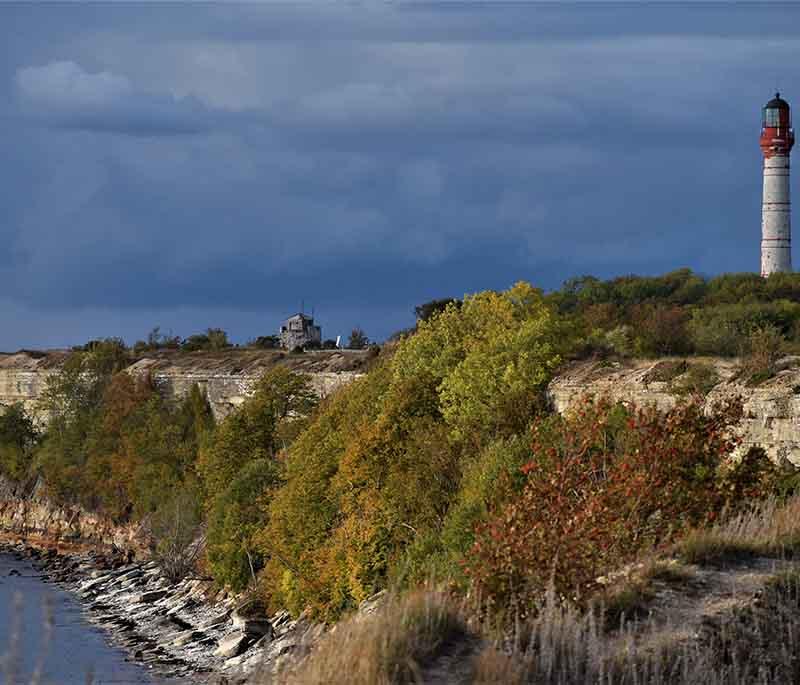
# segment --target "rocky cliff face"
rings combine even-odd
[[[67,355],[65,351],[37,352],[24,351],[12,354],[0,354],[0,407],[22,402],[28,412],[34,415],[38,415],[37,402],[45,387],[49,377],[60,368]]]
[[[186,353],[163,351],[134,361],[127,371],[136,375],[149,375],[166,396],[178,399],[186,395],[194,384],[198,384],[207,394],[215,419],[223,418],[243,402],[257,381],[267,370],[276,366],[283,366],[310,376],[313,387],[322,398],[360,375],[370,359],[370,351],[340,350],[310,352],[296,355],[274,350],[244,350],[232,349],[215,353],[204,352]],[[0,354],[0,406],[21,402],[29,412],[44,423],[47,419],[36,406],[49,377],[60,369],[68,353],[64,351],[35,352],[23,351],[12,354]]]
[[[166,396],[179,399],[187,394],[196,383],[205,392],[216,419],[223,418],[244,402],[256,383],[270,368],[281,366],[310,376],[312,386],[320,397],[324,397],[361,375],[371,353],[366,351],[344,350],[310,352],[295,355],[279,351],[261,351],[237,350],[214,353],[166,353],[141,359],[128,368],[129,373],[140,375],[150,375],[156,385]]]
[[[607,396],[615,400],[643,405],[654,404],[663,411],[672,407],[682,398],[678,390],[693,366],[701,365],[714,371],[718,381],[704,398],[707,408],[727,399],[740,398],[743,403],[744,416],[739,428],[743,440],[742,449],[760,445],[774,461],[788,460],[800,466],[800,367],[786,359],[786,368],[773,377],[753,387],[747,385],[737,378],[738,367],[735,360],[725,359],[690,360],[633,360],[624,362],[590,361],[577,362],[562,371],[549,385],[548,394],[553,407],[560,412],[566,411],[585,395]]]
[[[147,557],[149,536],[141,526],[132,524],[118,525],[101,516],[78,507],[61,506],[53,504],[46,496],[44,485],[40,480],[31,489],[15,484],[0,476],[0,537],[9,540],[22,540],[31,546],[42,547],[59,547],[68,549],[117,550],[129,551],[139,558]]]

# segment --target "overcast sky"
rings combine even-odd
[[[382,6],[297,5],[0,5],[0,349],[73,345],[94,337],[118,335],[133,343],[156,325],[184,336],[211,326],[226,328],[236,342],[275,332],[283,316],[313,306],[325,337],[345,335],[357,324],[376,340],[413,323],[413,305],[434,298],[508,286],[521,278],[548,289],[575,275],[653,274],[686,266],[706,274],[759,270],[760,194],[759,109],[778,87],[791,103],[800,103],[800,5],[554,5],[454,4]]]

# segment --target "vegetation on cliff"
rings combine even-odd
[[[752,333],[768,330],[787,347],[795,350],[800,349],[800,275],[783,273],[764,278],[752,273],[726,274],[707,280],[686,268],[657,277],[626,276],[604,281],[589,276],[571,279],[560,290],[550,294],[548,299],[561,315],[574,323],[582,340],[582,354],[604,353],[647,356],[698,354],[729,356],[745,355],[755,348]]]
[[[743,274],[707,280],[682,270],[658,278],[576,279],[548,296],[523,282],[504,292],[487,292],[419,307],[417,327],[383,350],[368,373],[318,404],[305,377],[278,366],[265,375],[245,404],[216,426],[198,388],[177,405],[165,401],[147,378],[134,378],[124,370],[124,350],[112,339],[75,352],[49,385],[42,402],[53,418],[42,436],[18,407],[0,416],[0,469],[15,480],[42,474],[53,497],[102,511],[116,519],[152,520],[164,558],[175,556],[176,518],[202,526],[206,536],[205,567],[221,585],[257,593],[266,605],[335,620],[383,588],[413,588],[430,581],[482,599],[482,610],[497,616],[535,617],[549,588],[565,601],[584,607],[606,592],[600,577],[647,554],[672,548],[702,529],[771,495],[788,497],[796,483],[755,449],[739,460],[730,459],[736,443],[730,428],[738,419],[736,404],[704,413],[693,399],[714,382],[701,365],[677,365],[693,371],[674,387],[683,401],[668,413],[592,400],[565,416],[552,415],[544,399],[545,387],[564,360],[585,355],[743,354],[742,373],[753,380],[773,371],[781,355],[800,344],[800,278],[786,274],[762,279]]]

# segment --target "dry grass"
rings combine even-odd
[[[783,574],[766,586],[760,600],[745,608],[730,612],[705,626],[695,641],[647,641],[644,649],[636,639],[636,626],[629,626],[623,640],[609,640],[598,627],[602,623],[591,612],[582,614],[567,607],[561,607],[551,598],[535,620],[521,627],[509,642],[486,647],[476,658],[473,683],[502,683],[510,685],[724,685],[774,685],[800,682],[800,661],[796,658],[800,645],[800,581],[797,576]],[[648,626],[638,626],[639,633],[647,633]]]
[[[501,633],[488,624],[481,626],[482,641],[470,636],[465,617],[472,614],[439,592],[419,592],[403,597],[390,597],[373,615],[356,617],[338,625],[301,664],[291,671],[260,681],[288,685],[387,685],[391,683],[459,683],[525,685],[765,685],[800,681],[800,574],[778,573],[753,599],[733,604],[726,611],[700,618],[698,633],[687,632],[678,614],[658,623],[648,616],[648,604],[658,597],[664,610],[664,597],[681,596],[700,569],[691,569],[678,562],[653,559],[630,568],[611,581],[596,610],[584,611],[560,601],[551,590],[529,620],[518,621]],[[707,530],[695,532],[677,547],[684,561],[705,564],[752,555],[785,557],[800,549],[800,495],[783,502],[773,500],[728,518]],[[451,654],[453,645],[469,646],[455,659],[441,656]]]
[[[423,683],[423,670],[428,666],[451,645],[466,638],[467,630],[459,609],[445,594],[429,591],[419,591],[402,597],[390,596],[373,614],[366,616],[355,616],[338,624],[300,665],[289,672],[279,674],[263,681],[284,685],[381,685],[393,683]]]
[[[749,510],[724,519],[710,528],[692,532],[677,547],[678,554],[686,563],[711,564],[756,556],[786,557],[794,555],[800,548],[800,496],[794,496],[784,502],[774,499],[768,500]]]

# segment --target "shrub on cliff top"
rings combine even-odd
[[[572,598],[585,597],[595,589],[597,576],[632,559],[644,548],[665,543],[682,531],[713,519],[727,500],[718,484],[717,469],[736,444],[728,430],[740,417],[740,408],[733,405],[706,416],[698,404],[683,404],[664,414],[652,408],[630,410],[605,400],[587,401],[568,416],[556,415],[541,419],[534,428],[531,457],[523,469],[525,480],[521,493],[495,512],[488,522],[478,528],[477,539],[468,560],[468,573],[482,593],[502,607],[514,599],[522,611],[552,582],[558,594]]]

